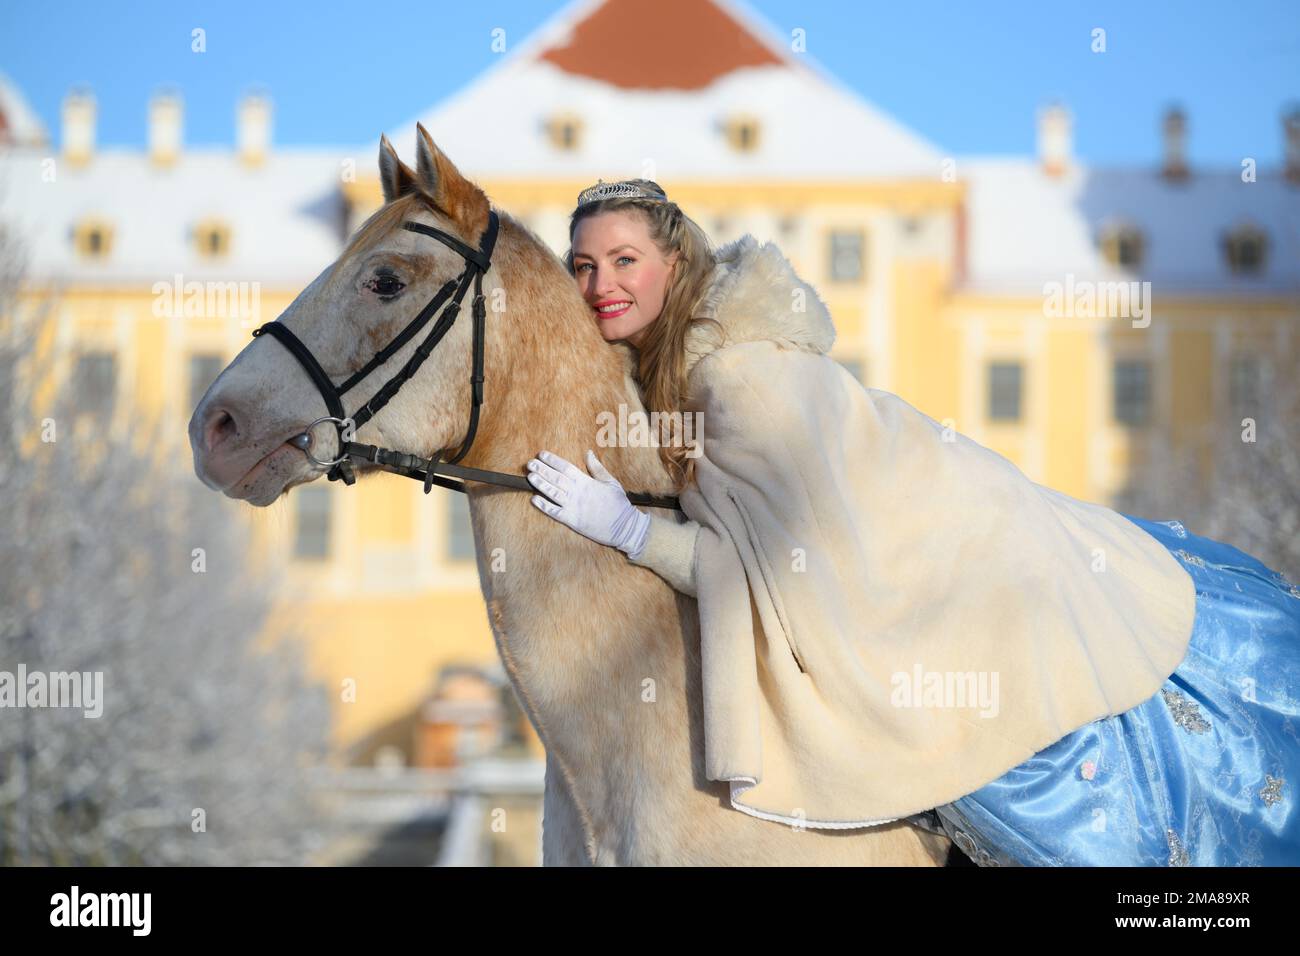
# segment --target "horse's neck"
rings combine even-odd
[[[648,768],[677,748],[689,755],[685,653],[675,593],[650,572],[630,564],[623,552],[594,542],[539,511],[524,492],[479,485],[470,492],[480,577],[494,636],[502,661],[552,760],[563,766],[575,789],[574,796],[596,831],[609,830],[635,799],[624,784],[641,773],[640,789],[650,784]],[[613,376],[566,368],[532,395],[526,428],[494,430],[491,444],[474,466],[517,473],[544,447],[587,471],[584,454],[591,447],[628,490],[665,491],[665,478],[654,448],[597,448],[594,439],[599,411],[617,412],[617,402],[631,400],[635,411],[642,407],[625,386],[620,362]],[[509,422],[511,398],[497,407]],[[607,773],[612,765],[628,769],[632,775]],[[689,776],[690,759],[678,762]]]

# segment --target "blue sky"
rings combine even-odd
[[[1189,153],[1194,164],[1236,166],[1244,155],[1272,165],[1282,157],[1280,112],[1300,99],[1300,2],[1285,0],[1086,2],[1067,0],[895,3],[812,0],[750,0],[749,5],[787,37],[795,26],[806,30],[808,54],[850,87],[941,148],[956,155],[1030,153],[1034,148],[1033,113],[1047,100],[1060,97],[1075,113],[1075,151],[1092,164],[1151,163],[1159,152],[1158,118],[1166,106],[1177,101],[1189,114]],[[250,86],[267,88],[275,103],[275,140],[279,145],[364,144],[454,92],[495,62],[490,31],[500,26],[513,46],[565,4],[554,0],[500,0],[471,4],[443,0],[382,8],[343,2],[171,2],[21,4],[0,0],[0,68],[20,85],[57,140],[60,101],[71,86],[89,84],[98,96],[100,144],[142,144],[148,95],[170,84],[184,94],[187,143],[231,144],[236,100]],[[207,32],[207,53],[191,53],[190,34],[195,26]],[[1107,52],[1091,53],[1091,31],[1106,29]]]

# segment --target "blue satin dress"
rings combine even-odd
[[[1178,521],[1155,522],[1124,515],[1162,543],[1185,566],[1196,586],[1196,615],[1186,657],[1155,696],[1129,711],[1084,725],[980,789],[927,815],[978,865],[1181,866],[1300,865],[1300,588],[1238,548],[1189,533]]]

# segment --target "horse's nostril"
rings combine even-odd
[[[228,438],[238,433],[237,423],[233,417],[226,409],[217,408],[209,415],[207,425],[205,429],[205,444],[208,451],[212,450]]]

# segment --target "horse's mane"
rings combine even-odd
[[[519,289],[523,283],[539,287],[546,301],[543,311],[549,328],[553,329],[561,323],[571,324],[591,333],[591,340],[605,344],[570,274],[557,254],[530,229],[509,213],[497,209],[503,234],[508,231],[514,241],[507,244],[505,253],[497,260],[503,279],[511,288]]]
[[[412,211],[412,207],[423,207],[431,211],[442,213],[433,201],[421,193],[411,191],[382,206],[372,214],[354,231],[345,248],[336,261],[342,261],[348,258],[359,249],[368,245],[381,235],[385,235],[396,227],[400,221],[408,217]]]

